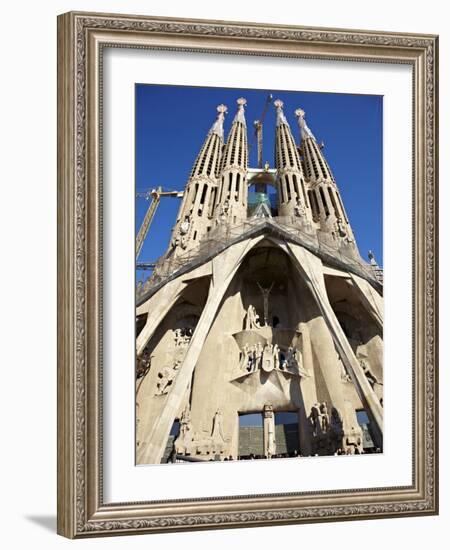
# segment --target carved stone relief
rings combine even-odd
[[[173,239],[171,244],[174,249],[179,245],[182,249],[186,249],[187,245],[187,240],[189,231],[191,224],[190,217],[186,216],[179,226],[177,233]]]
[[[157,374],[157,378],[158,378],[154,395],[157,396],[164,395],[168,393],[181,365],[194,331],[194,328],[190,326],[180,327],[175,329],[173,334],[174,340],[175,352],[169,364],[165,364]]]
[[[290,347],[284,351],[276,344],[267,343],[263,346],[261,342],[259,342],[250,346],[247,342],[242,349],[239,370],[246,374],[251,374],[261,369],[266,372],[269,373],[275,370],[302,377],[309,377],[310,375],[303,365],[302,352],[297,348]]]
[[[256,313],[256,309],[253,305],[249,305],[246,316],[245,323],[245,330],[253,330],[259,328],[260,328],[259,316],[257,312]]]
[[[383,382],[378,379],[373,372],[366,358],[360,358],[359,361],[361,367],[369,383],[373,389],[375,393],[381,404],[383,400]]]
[[[176,359],[172,365],[167,365],[162,368],[158,373],[158,381],[156,387],[155,395],[162,395],[167,394],[169,390],[181,364],[181,360]]]
[[[189,404],[183,412],[180,421],[180,432],[178,437],[174,443],[175,452],[180,455],[184,455],[191,456],[203,459],[213,458],[217,456],[227,457],[229,453],[230,438],[226,437],[224,433],[223,422],[223,414],[221,410],[217,409],[212,420],[212,430],[200,433],[194,431],[192,425]]]
[[[142,378],[147,374],[150,369],[151,365],[151,358],[150,354],[148,350],[144,350],[142,354],[136,358],[136,379]]]
[[[328,406],[326,402],[316,403],[312,406],[310,414],[308,418],[310,426],[312,443],[313,454],[320,455],[328,455],[334,453],[343,446],[343,420],[338,410],[334,407],[331,408],[331,417],[328,410]]]

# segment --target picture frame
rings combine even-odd
[[[59,534],[71,538],[96,536],[289,524],[438,514],[438,311],[437,307],[438,201],[438,36],[428,35],[317,28],[249,23],[71,12],[58,16],[58,512],[57,529]],[[106,48],[128,48],[155,51],[195,52],[201,55],[217,54],[401,64],[411,66],[413,82],[412,220],[402,220],[411,225],[413,257],[412,393],[413,397],[412,440],[412,485],[308,492],[223,496],[168,500],[152,499],[151,490],[145,502],[105,502],[103,470],[103,274],[103,190],[102,121],[103,53]]]

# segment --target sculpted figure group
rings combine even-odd
[[[310,420],[313,432],[313,436],[318,436],[323,434],[327,432],[330,426],[330,420],[326,401],[321,403],[316,403],[312,406],[310,416]]]
[[[268,343],[264,345],[260,342],[252,345],[247,344],[243,345],[240,369],[250,373],[254,372],[261,368],[265,371],[269,372],[274,369],[307,376],[308,374],[303,367],[302,354],[297,348],[289,347],[286,353],[282,352],[277,344]]]
[[[174,343],[176,352],[171,364],[164,365],[158,373],[158,380],[156,385],[155,396],[164,395],[168,393],[181,365],[187,348],[194,332],[194,328],[190,327],[175,328],[174,335]]]
[[[256,329],[261,328],[261,327],[258,314],[255,307],[253,305],[249,305],[246,316],[245,323],[245,330],[252,330]]]

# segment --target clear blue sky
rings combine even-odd
[[[367,260],[367,250],[372,249],[380,265],[383,265],[382,252],[382,96],[282,91],[276,89],[259,90],[192,87],[137,84],[136,92],[136,190],[141,191],[162,185],[164,189],[183,190],[198,152],[216,116],[216,105],[225,103],[229,110],[224,126],[227,137],[236,109],[236,99],[242,96],[247,99],[246,115],[249,143],[253,142],[253,121],[260,118],[268,92],[284,101],[284,110],[297,143],[299,138],[297,122],[293,111],[300,106],[306,111],[306,120],[317,140],[325,143],[324,153],[336,179],[362,256]],[[154,261],[166,251],[179,206],[179,198],[162,198],[145,244],[140,255],[139,261]],[[275,128],[275,108],[270,105],[264,124],[263,158],[274,168]],[[149,204],[145,199],[136,199],[136,231],[138,230]],[[249,167],[257,167],[256,143],[250,150]],[[137,277],[141,278],[144,274],[138,272]]]

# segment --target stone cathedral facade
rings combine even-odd
[[[277,120],[274,167],[251,168],[248,164],[248,144],[244,97],[239,99],[229,135],[225,141],[223,124],[228,108],[220,104],[216,118],[199,152],[189,176],[167,253],[157,263],[152,276],[137,289],[136,462],[140,465],[174,460],[211,460],[360,453],[383,447],[383,327],[382,272],[371,255],[369,264],[362,259],[336,181],[322,149],[306,122],[304,110],[296,109],[299,139],[291,127],[280,99],[274,102]]]

